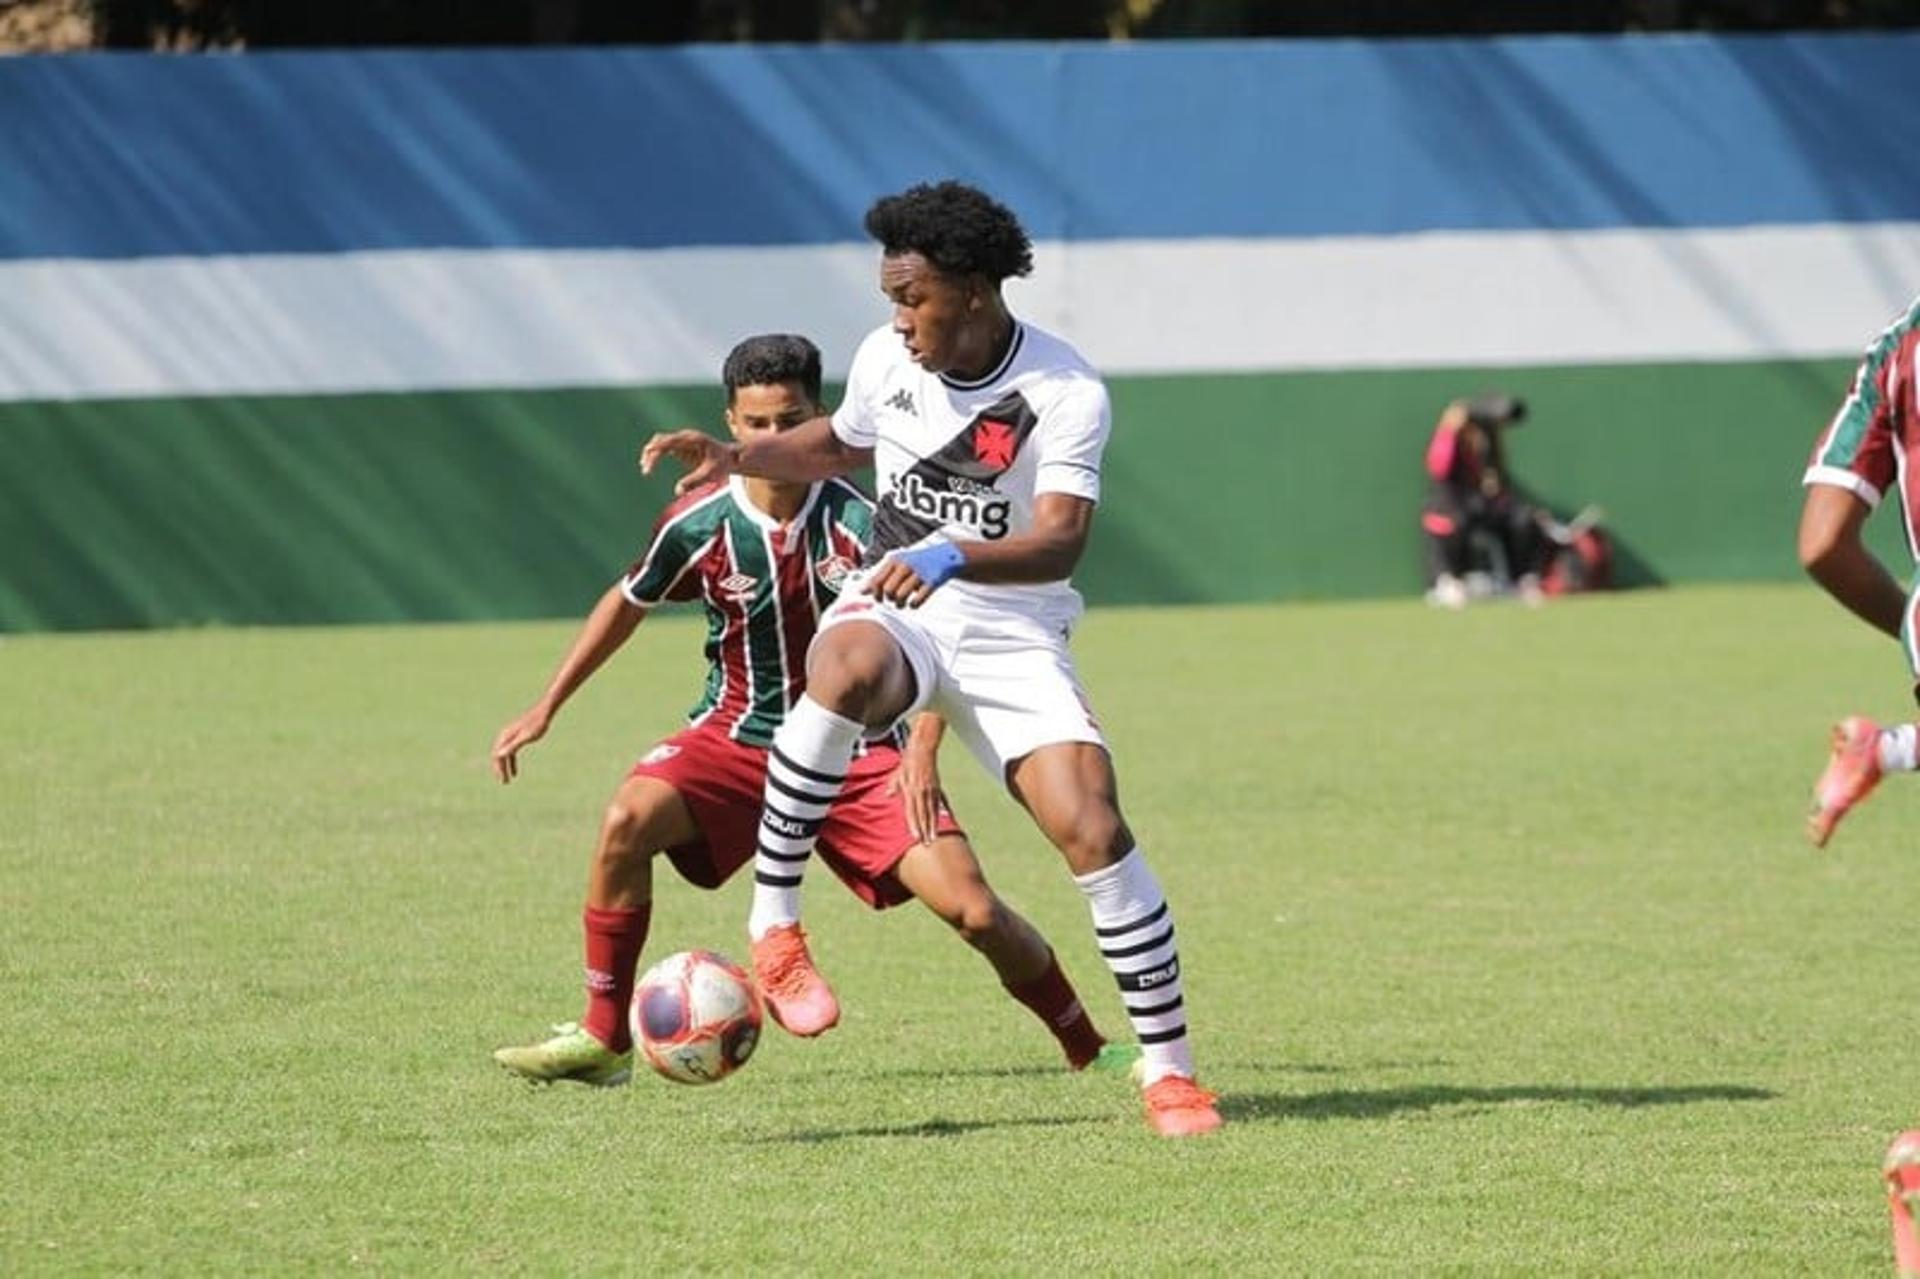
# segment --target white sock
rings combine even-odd
[[[770,749],[762,815],[754,861],[755,884],[748,926],[751,939],[758,940],[772,927],[798,922],[801,884],[823,818],[840,791],[855,746],[862,733],[862,725],[803,695],[777,730]]]
[[[1100,950],[1119,987],[1128,1016],[1143,1051],[1143,1083],[1149,1085],[1173,1073],[1193,1078],[1194,1068],[1187,1033],[1179,965],[1172,916],[1157,881],[1137,847],[1113,865],[1074,879],[1088,901]]]
[[[1890,726],[1881,730],[1878,736],[1878,761],[1883,772],[1915,771],[1920,768],[1920,761],[1916,761],[1916,726],[1910,723]]]

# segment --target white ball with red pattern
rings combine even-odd
[[[633,1038],[643,1057],[660,1075],[679,1083],[704,1084],[718,1082],[747,1062],[757,1045],[763,1020],[762,999],[750,976],[740,966],[712,951],[694,950],[674,953],[650,967],[636,985],[629,1011]]]

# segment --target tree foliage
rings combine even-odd
[[[700,41],[911,41],[945,39],[1055,39],[1426,35],[1693,29],[1768,30],[1920,25],[1920,0],[1052,0],[1045,4],[1018,0],[91,0],[97,45],[115,48],[155,48],[678,43]]]

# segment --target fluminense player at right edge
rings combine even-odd
[[[1901,642],[1918,695],[1920,688],[1920,592],[1902,587],[1862,541],[1863,524],[1888,491],[1896,486],[1909,548],[1920,548],[1920,468],[1920,299],[1871,343],[1845,400],[1817,442],[1804,479],[1806,490],[1798,538],[1800,562],[1828,593],[1867,623]],[[1916,771],[1916,725],[1910,721],[1883,727],[1866,716],[1845,717],[1833,730],[1830,760],[1816,784],[1807,830],[1814,845],[1825,846],[1840,818],[1871,793],[1886,773]]]
[[[931,705],[1062,853],[1091,913],[1094,930],[1143,1051],[1143,1097],[1150,1126],[1167,1137],[1205,1133],[1221,1125],[1215,1097],[1195,1082],[1172,911],[1119,809],[1113,764],[1068,652],[1068,635],[1083,606],[1069,579],[1088,542],[1109,430],[1109,398],[1100,377],[1068,343],[1010,315],[1000,286],[1031,271],[1031,242],[1013,214],[978,189],[946,181],[878,200],[865,221],[881,248],[880,284],[894,315],[857,349],[840,409],[777,435],[728,444],[697,430],[655,435],[643,449],[643,470],[670,456],[689,467],[681,491],[736,473],[792,481],[822,480],[873,462],[880,494],[865,567],[824,617],[808,657],[808,687],[772,740],[749,927],[754,964],[775,1020],[795,1035],[818,1035],[838,1021],[838,1002],[813,965],[799,924],[800,888],[821,820],[841,788],[857,743]]]

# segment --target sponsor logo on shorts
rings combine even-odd
[[[657,745],[645,754],[640,762],[645,765],[659,764],[680,754],[680,747],[671,743],[662,743]]]

